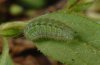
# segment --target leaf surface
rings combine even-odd
[[[89,19],[78,15],[73,13],[74,14],[70,13],[63,13],[65,12],[61,13],[61,12],[59,13],[54,13],[41,16],[37,18],[35,18],[39,20],[41,18],[46,19],[48,18],[50,20],[52,19],[60,21],[64,23],[74,30],[77,34],[79,36],[78,40],[76,39],[72,41],[69,43],[65,42],[61,42],[53,41],[54,40],[47,41],[45,40],[40,42],[40,41],[36,44],[41,51],[45,54],[54,58],[55,59],[56,59],[66,64],[71,65],[100,65],[100,25],[96,23],[93,22],[96,22]],[[45,20],[48,22],[46,23],[51,22],[49,21]],[[34,22],[34,21],[35,20],[31,21]]]

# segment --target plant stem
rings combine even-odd
[[[3,49],[0,61],[0,65],[8,65],[6,64],[10,65],[14,65],[13,64],[10,57],[9,53],[9,49],[8,40],[6,37],[3,37]]]

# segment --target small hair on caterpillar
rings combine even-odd
[[[53,19],[44,18],[40,18],[38,19],[32,20],[26,27],[24,31],[26,38],[30,39],[31,40],[35,41],[39,39],[48,39],[60,41],[64,41],[73,40],[75,36],[75,32],[69,27],[64,23],[61,22]]]

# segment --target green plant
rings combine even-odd
[[[3,48],[2,55],[0,57],[0,65],[14,65],[11,58],[9,54],[9,49],[8,40],[11,36],[12,37],[16,36],[23,32],[23,30],[24,26],[28,23],[20,22],[16,21],[18,22],[11,22],[4,24],[3,23],[0,27],[0,35],[3,39]]]
[[[9,50],[8,41],[6,37],[3,37],[3,42],[4,40],[3,45],[3,51],[1,56],[0,57],[0,65],[14,65],[11,58],[9,54]]]
[[[9,56],[9,50],[7,42],[7,39],[10,37],[15,36],[23,32],[27,39],[32,40],[34,42],[36,42],[37,47],[46,55],[50,56],[59,61],[65,64],[72,65],[100,65],[100,46],[100,25],[95,22],[97,21],[94,21],[83,16],[79,15],[74,12],[76,12],[75,9],[77,9],[76,6],[74,10],[74,7],[69,7],[72,6],[75,0],[71,0],[68,2],[72,4],[70,5],[68,5],[67,9],[63,9],[66,10],[67,10],[67,12],[62,10],[63,11],[56,12],[49,14],[43,15],[39,17],[35,18],[28,23],[24,22],[23,23],[13,22],[1,25],[0,34],[3,37],[6,37],[6,39],[4,38],[4,47],[3,52],[0,58],[0,65],[14,65],[11,63],[13,63],[12,61],[8,62],[9,58],[11,61],[11,58]]]
[[[73,13],[66,13],[66,12],[57,12],[57,13],[47,14],[47,15],[44,15],[32,20],[32,22],[31,22],[27,26],[25,25],[26,28],[25,29],[26,32],[25,32],[25,34],[27,38],[30,39],[30,36],[31,36],[31,40],[37,43],[37,44],[36,44],[38,48],[40,49],[44,54],[48,55],[54,58],[54,59],[56,59],[66,64],[69,64],[69,65],[88,65],[88,64],[95,65],[96,64],[96,65],[99,65],[100,63],[99,60],[100,60],[100,53],[99,53],[100,45],[99,45],[100,42],[99,39],[100,39],[99,33],[100,33],[100,30],[99,29],[100,29],[100,26],[99,26],[100,25],[89,19],[78,15]],[[39,31],[39,29],[41,29],[41,25],[40,24],[46,24],[44,26],[48,26],[50,24],[52,25],[50,27],[54,27],[53,30],[55,29],[55,25],[57,25],[58,27],[56,29],[59,29],[60,26],[58,26],[58,23],[62,24],[62,23],[65,23],[63,25],[61,25],[61,27],[63,27],[63,29],[62,30],[64,29],[67,29],[64,31],[65,34],[69,32],[70,33],[69,31],[70,31],[70,27],[72,31],[71,34],[72,32],[75,32],[77,36],[74,39],[70,40],[70,42],[67,42],[67,40],[65,41],[64,40],[60,40],[59,39],[57,40],[57,39],[55,39],[56,37],[53,38],[53,41],[52,38],[50,38],[50,36],[48,36],[47,32],[48,33],[48,31],[46,27],[43,27],[46,28],[46,32],[44,32],[44,30],[41,30],[40,32],[43,32],[42,34],[45,33],[44,35],[46,35],[47,34],[47,36],[45,38],[49,40],[46,40],[44,39],[44,40],[39,39],[40,37],[38,33],[37,36],[35,34],[34,32],[36,31],[36,33],[37,33],[37,31]],[[52,32],[50,35],[52,35],[52,33],[54,33],[53,31]],[[53,35],[56,36],[57,33]],[[44,36],[42,36],[42,39],[44,38]],[[35,40],[38,39],[38,41],[34,41]],[[10,29],[14,29],[10,27]],[[33,31],[33,35],[32,35],[32,31]],[[72,35],[72,37],[75,37]],[[51,23],[53,23],[53,25]],[[61,35],[63,35],[62,33]],[[34,34],[35,36],[33,36]],[[35,37],[37,37],[36,39]],[[17,27],[18,28],[19,26]],[[21,28],[24,29],[24,28]],[[59,21],[57,22],[57,21]],[[37,25],[37,24],[39,24]],[[34,30],[36,30],[34,31]],[[31,32],[29,33],[29,32]],[[27,35],[27,34],[29,34]],[[68,39],[70,39],[68,38]],[[39,23],[40,22],[40,23]],[[64,26],[64,27],[63,26]],[[7,27],[8,28],[8,27]],[[6,31],[6,30],[5,30]],[[57,31],[58,32],[58,31]],[[28,33],[27,32],[28,32]]]

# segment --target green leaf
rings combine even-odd
[[[4,41],[3,46],[3,50],[2,54],[0,58],[0,65],[14,65],[10,57],[9,53],[9,49],[8,42],[7,38],[4,38],[3,41]]]
[[[58,12],[60,13],[57,13],[47,14],[39,17],[33,20],[32,22],[35,22],[35,20],[45,19],[49,19],[48,20],[44,20],[48,23],[53,19],[54,20],[60,21],[60,22],[64,23],[75,31],[79,37],[78,39],[75,39],[70,42],[71,43],[67,42],[61,42],[57,41],[49,40],[40,41],[36,42],[37,47],[45,54],[52,57],[53,58],[62,62],[69,65],[100,65],[100,25],[89,19],[78,15],[73,13],[74,14],[70,13]],[[26,31],[28,30],[26,29],[25,29]],[[30,29],[29,27],[28,29]],[[32,32],[32,29],[31,30]]]

